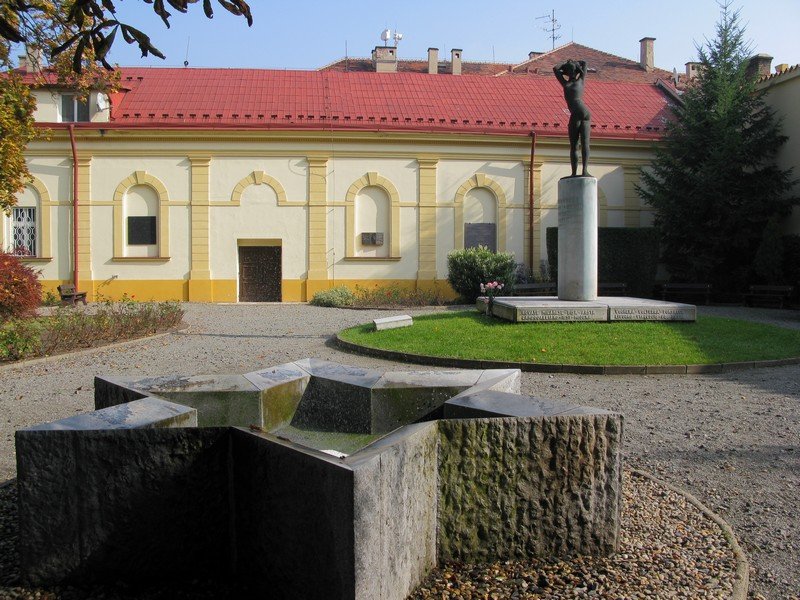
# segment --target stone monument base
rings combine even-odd
[[[493,316],[513,322],[565,322],[588,321],[606,322],[613,321],[677,321],[692,322],[696,321],[696,305],[628,297],[599,297],[594,301],[568,301],[553,297],[499,297],[494,299]],[[480,297],[477,302],[478,310],[485,311],[487,305]]]

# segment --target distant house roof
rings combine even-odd
[[[799,76],[800,76],[800,64],[795,65],[784,68],[769,75],[761,77],[757,82],[758,85],[767,84],[767,85]]]
[[[553,66],[561,64],[569,59],[585,60],[590,70],[589,77],[600,80],[636,83],[654,83],[658,80],[669,81],[674,88],[673,72],[658,68],[647,71],[639,62],[614,55],[574,42],[570,42],[548,52],[531,52],[527,60],[515,64],[492,62],[478,62],[462,61],[462,74],[493,76],[506,76],[537,75],[553,77]],[[375,72],[375,67],[371,58],[342,58],[319,69],[325,71],[362,72]],[[397,64],[397,72],[407,72],[428,73],[428,60],[408,60],[398,59]],[[438,74],[451,73],[451,62],[439,60]],[[685,74],[679,74],[678,88],[682,88],[686,81]]]
[[[375,67],[371,58],[351,57],[339,59],[320,68],[319,71],[360,72],[375,72]],[[462,61],[462,74],[471,75],[481,75],[492,76],[509,69],[510,63]],[[397,72],[416,73],[428,73],[428,59],[397,59]],[[451,72],[451,63],[441,59],[438,64],[438,74],[446,74]]]
[[[673,72],[657,68],[647,71],[639,62],[610,54],[575,42],[570,42],[555,49],[541,54],[515,65],[511,68],[499,73],[498,76],[540,75],[549,77],[553,77],[553,67],[561,64],[569,59],[586,61],[589,71],[588,78],[595,80],[637,83],[654,83],[657,79],[671,81],[673,77]],[[686,76],[681,76],[679,87],[683,82]]]
[[[295,71],[238,69],[168,68],[126,68],[121,69],[122,91],[111,95],[111,123],[81,123],[81,127],[171,129],[238,129],[403,131],[527,135],[532,129],[541,135],[566,136],[569,117],[561,87],[554,77],[499,77],[436,75],[409,73],[345,73],[333,71]],[[593,137],[606,138],[653,139],[661,137],[666,119],[670,117],[669,97],[655,85],[599,80],[586,86],[586,102],[592,112]]]

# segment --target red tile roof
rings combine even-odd
[[[590,71],[586,80],[614,81],[636,83],[653,83],[659,79],[672,82],[673,73],[663,69],[655,68],[650,71],[645,70],[639,62],[610,54],[573,42],[564,45],[513,66],[511,70],[507,70],[497,75],[504,76],[538,75],[548,77],[553,77],[553,67],[561,64],[569,59],[586,61]],[[685,76],[681,76],[679,87],[683,85]]]
[[[566,135],[569,116],[560,86],[555,78],[459,76],[406,73],[345,73],[326,71],[290,71],[239,69],[123,68],[122,83],[126,90],[112,96],[112,122],[119,127],[231,129],[329,129],[463,132],[526,135],[533,129],[542,135]],[[586,102],[592,112],[594,137],[656,139],[663,133],[664,121],[669,116],[668,97],[654,85],[599,81],[593,81],[586,87]]]
[[[371,58],[351,58],[340,59],[320,68],[321,71],[356,72],[375,72],[375,67]],[[507,70],[511,65],[506,63],[462,61],[462,74],[471,75],[481,75],[492,76]],[[397,72],[428,73],[428,64],[427,59],[398,59],[397,64]],[[440,60],[438,64],[438,74],[444,74],[451,73],[452,66],[450,62]]]

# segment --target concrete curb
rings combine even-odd
[[[417,364],[455,368],[488,369],[507,369],[512,368],[527,372],[587,374],[600,375],[629,375],[680,374],[709,374],[756,368],[762,368],[800,364],[800,357],[770,360],[727,363],[684,365],[582,365],[535,363],[441,357],[379,349],[357,344],[341,339],[337,333],[333,339],[335,345],[345,351],[384,359]]]
[[[40,364],[77,356],[81,356],[104,350],[107,350],[134,344],[138,342],[149,341],[174,334],[180,332],[184,332],[189,329],[189,324],[181,324],[183,325],[169,331],[135,338],[75,351],[62,353],[49,356],[22,360],[0,365],[0,372],[5,372],[17,368]]]
[[[647,472],[637,469],[630,469],[632,474],[648,479],[682,496],[708,518],[719,526],[724,536],[730,545],[735,558],[736,565],[731,600],[747,600],[749,586],[749,562],[744,551],[739,544],[733,529],[725,520],[703,504],[700,500],[690,493],[672,485]]]

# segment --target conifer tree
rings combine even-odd
[[[655,225],[661,236],[663,259],[674,281],[709,282],[720,292],[735,292],[747,285],[752,271],[752,264],[770,219],[784,217],[799,200],[788,194],[793,184],[791,170],[780,170],[776,162],[777,151],[787,138],[781,134],[779,121],[766,105],[753,77],[747,73],[750,45],[746,42],[738,11],[732,11],[730,2],[723,2],[715,38],[698,47],[699,75],[683,94],[682,103],[673,106],[674,118],[667,124],[666,133],[651,166],[643,170],[639,194],[655,209]]]

